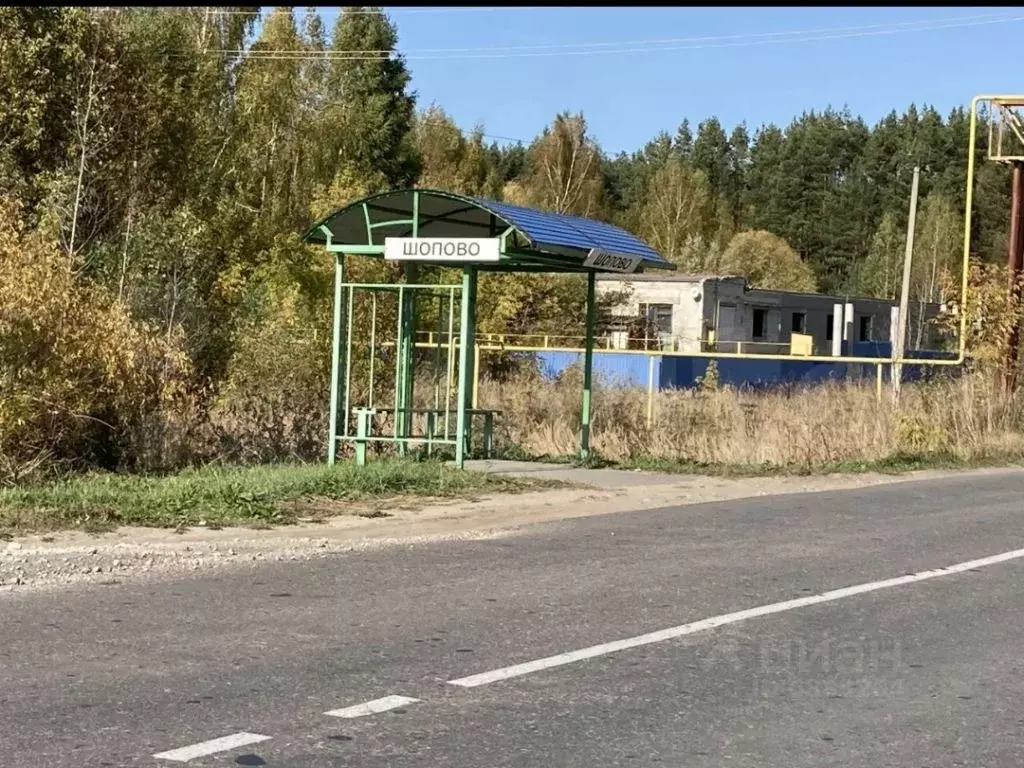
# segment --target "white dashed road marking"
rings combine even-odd
[[[610,642],[448,681],[452,685],[471,688],[632,648],[664,641],[745,620],[838,600],[858,595],[979,569],[1024,557],[1024,548],[999,554],[894,578],[855,585],[808,596],[725,614],[633,637]],[[154,755],[155,758],[180,762],[265,741],[272,737],[251,733],[242,732]],[[421,700],[404,696],[391,695],[324,713],[328,717],[353,718],[385,712]]]
[[[749,619],[842,599],[866,593],[964,572],[1024,557],[1024,548],[962,563],[934,570],[928,570],[904,576],[846,587],[808,596],[734,612],[634,637],[610,642],[448,681],[451,684],[467,688],[479,686],[640,646],[660,642]]]
[[[195,744],[185,747],[153,755],[154,758],[180,762],[186,762],[195,758],[209,755],[268,740],[272,737],[244,732],[240,732],[231,735]]]
[[[418,702],[420,699],[395,695],[385,697],[340,709],[328,711],[323,714],[328,716],[344,718],[352,718],[385,712],[405,705]]]

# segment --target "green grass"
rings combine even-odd
[[[367,516],[385,516],[371,503],[396,497],[467,497],[492,492],[515,492],[556,485],[550,482],[456,470],[439,462],[380,460],[359,468],[348,462],[331,468],[321,465],[287,465],[240,468],[209,467],[168,476],[152,477],[111,474],[86,475],[44,485],[0,489],[0,535],[69,529],[108,530],[121,525],[182,528],[203,523],[209,526],[244,525],[263,527],[293,523],[300,519],[346,513]]]
[[[662,473],[741,478],[745,477],[804,476],[835,474],[879,473],[896,475],[919,470],[963,470],[990,467],[1024,466],[1024,457],[1017,455],[995,455],[967,460],[948,454],[898,454],[878,460],[852,460],[807,464],[740,464],[706,463],[638,457],[624,462],[617,462],[603,458],[595,450],[586,461],[574,455],[526,457],[522,459],[587,468],[635,469]]]
[[[806,464],[779,465],[770,463],[742,465],[718,464],[703,464],[639,458],[619,467],[669,473],[692,474],[731,477],[806,476],[833,474],[849,474],[872,473],[898,475],[913,471],[930,470],[963,470],[988,467],[1019,466],[1022,460],[1020,456],[991,456],[969,460],[946,454],[898,454],[878,460],[851,460]]]
[[[385,501],[430,497],[472,498],[485,493],[512,493],[562,485],[551,481],[460,471],[436,461],[379,460],[359,469],[349,462],[330,468],[320,465],[284,465],[243,468],[210,467],[159,477],[107,474],[85,475],[42,485],[0,489],[0,539],[22,533],[77,529],[99,532],[125,525],[182,529],[203,523],[212,528],[233,525],[267,527],[344,514],[377,517],[386,516]],[[927,469],[965,469],[998,466],[1020,466],[1024,461],[1021,456],[993,456],[968,462],[949,455],[899,455],[877,461],[853,461],[808,465],[729,465],[657,460],[641,457],[625,463],[610,462],[595,452],[585,463],[574,456],[531,457],[535,460],[581,467],[635,469],[668,473],[737,477],[797,476],[873,472],[895,474]]]

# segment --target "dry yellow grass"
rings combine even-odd
[[[995,375],[967,374],[930,383],[905,385],[899,410],[893,407],[887,388],[882,403],[876,400],[874,381],[844,381],[760,391],[724,387],[660,392],[655,395],[653,425],[647,427],[647,394],[643,388],[607,387],[598,382],[593,397],[593,446],[603,459],[626,463],[646,460],[732,467],[764,466],[817,468],[861,462],[876,463],[907,456],[936,456],[968,462],[1024,459],[1024,402],[1004,394]],[[193,451],[196,462],[218,460],[239,464],[322,460],[327,420],[326,392],[308,383],[282,393],[270,388],[230,402],[230,408],[218,407],[199,428],[171,437]],[[578,368],[570,368],[556,382],[523,373],[502,381],[482,380],[478,405],[501,410],[495,439],[499,450],[538,456],[565,456],[578,452],[582,384]],[[433,405],[433,388],[426,373],[416,393],[417,406]],[[371,451],[375,458],[392,453],[390,444],[375,444]],[[394,400],[385,390],[377,402],[390,406]],[[390,420],[386,417],[376,426],[390,433]],[[364,393],[354,392],[353,403],[364,402]],[[423,417],[416,418],[415,431],[423,432]],[[340,454],[350,456],[351,444],[344,444]]]
[[[971,462],[996,457],[1024,456],[1024,405],[1005,395],[991,378],[977,374],[923,384],[905,385],[899,409],[894,408],[887,388],[881,403],[877,401],[873,382],[839,382],[763,392],[730,389],[668,391],[655,394],[654,421],[649,429],[646,422],[646,392],[641,389],[597,387],[593,402],[593,446],[606,460],[627,461],[641,458],[713,464],[821,465],[855,461],[877,462],[899,455],[944,455]],[[573,372],[554,383],[533,378],[481,383],[480,406],[502,409],[501,440],[534,455],[566,455],[578,449],[580,382]]]

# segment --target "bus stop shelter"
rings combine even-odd
[[[674,270],[674,266],[640,239],[618,227],[593,220],[432,189],[404,189],[376,195],[348,204],[315,223],[304,236],[306,242],[323,245],[335,258],[333,341],[328,448],[328,464],[334,464],[341,441],[355,444],[357,463],[364,463],[367,444],[376,441],[395,442],[402,454],[414,443],[429,442],[453,446],[456,464],[461,468],[468,452],[472,396],[470,371],[475,337],[478,275],[483,272],[519,272],[587,275],[587,287],[580,448],[582,458],[590,454],[591,394],[596,311],[595,280],[597,272],[636,273],[651,269]],[[449,408],[447,394],[444,408],[427,409],[431,418],[444,420],[444,437],[437,438],[431,425],[425,435],[414,435],[411,424],[417,301],[427,296],[448,301],[448,347],[449,379],[458,373],[453,407]],[[397,293],[397,334],[394,345],[394,423],[393,436],[373,436],[368,423],[375,413],[373,348],[377,334],[377,292]],[[350,396],[352,391],[353,303],[357,291],[372,291],[374,312],[370,333],[369,404],[353,407]],[[346,282],[346,258],[350,256],[381,258],[403,264],[403,280],[398,285]],[[459,269],[462,279],[449,285],[419,283],[419,265]],[[453,347],[456,292],[459,297],[458,343]],[[448,413],[454,415],[454,432],[448,426]],[[438,324],[443,314],[438,308]]]

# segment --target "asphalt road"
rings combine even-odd
[[[532,526],[519,535],[346,554],[322,561],[268,565],[160,584],[129,583],[0,596],[0,767],[9,768],[268,765],[278,768],[446,766],[472,768],[507,766],[865,766],[1019,766],[1024,764],[1024,713],[1021,709],[1024,624],[1024,551],[948,572],[889,580],[1024,548],[1024,472],[1003,472],[836,492],[773,497],[596,517]],[[580,659],[572,652],[668,629],[673,631]],[[376,714],[342,718],[348,708],[394,695],[416,700],[398,706],[385,698]],[[490,672],[551,657],[555,660],[507,679],[486,679]],[[852,585],[869,585],[828,599],[786,603]],[[473,688],[451,683],[476,674],[486,680]],[[775,606],[754,615],[727,615],[760,606]],[[699,622],[717,617],[728,623],[709,628]]]

